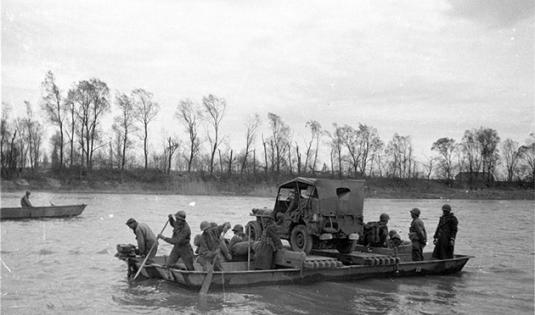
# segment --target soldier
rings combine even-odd
[[[245,235],[243,226],[239,224],[236,224],[232,229],[233,233],[234,231],[234,235],[231,239],[228,248],[232,250],[232,246],[236,244],[237,243],[242,242],[247,240],[247,236]]]
[[[262,234],[259,242],[256,246],[255,251],[254,265],[255,269],[272,269],[273,265],[274,253],[278,250],[282,248],[282,243],[278,235],[277,230],[277,226],[274,224],[273,217],[268,214],[261,217],[262,223]]]
[[[203,270],[207,270],[213,264],[213,271],[221,271],[222,267],[221,263],[223,259],[221,255],[222,250],[228,260],[232,259],[223,241],[221,236],[230,229],[230,222],[226,222],[222,225],[211,227],[207,227],[203,232],[200,239],[199,254],[197,262],[203,266]]]
[[[131,218],[127,220],[126,225],[131,228],[136,236],[138,247],[136,250],[136,254],[143,256],[148,256],[147,263],[151,263],[153,258],[156,254],[158,247],[158,243],[156,238],[153,232],[147,224],[143,223],[138,223],[135,219]]]
[[[433,242],[435,246],[433,253],[433,258],[440,259],[448,259],[453,258],[454,248],[458,225],[458,220],[451,211],[451,206],[445,203],[442,207],[443,214],[440,218],[436,231],[434,235],[434,240]]]
[[[412,219],[411,225],[409,231],[409,238],[412,244],[412,261],[420,261],[424,260],[423,255],[423,249],[426,245],[427,240],[427,236],[425,228],[423,221],[419,218],[421,211],[417,208],[413,208],[410,212]]]
[[[169,266],[175,265],[181,257],[188,271],[189,270],[194,270],[193,261],[193,250],[190,243],[191,231],[189,226],[185,219],[187,214],[183,211],[176,212],[174,219],[172,214],[168,214],[169,222],[173,228],[173,234],[171,238],[166,237],[161,234],[158,234],[158,238],[162,239],[168,243],[174,245],[166,264]]]
[[[368,222],[364,227],[364,245],[371,247],[387,247],[388,229],[387,225],[389,221],[389,215],[385,213],[381,213],[379,222]]]
[[[20,203],[22,208],[27,208],[34,207],[29,199],[31,193],[29,192],[31,191],[26,191],[25,195],[22,197]]]

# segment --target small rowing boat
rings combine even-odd
[[[51,218],[72,217],[80,215],[86,207],[86,204],[79,204],[77,205],[66,205],[60,206],[56,205],[52,206],[36,207],[27,208],[15,207],[4,207],[0,208],[0,220],[13,220],[22,219],[45,218]]]

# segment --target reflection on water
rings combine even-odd
[[[219,222],[227,221],[244,224],[252,218],[248,214],[252,208],[271,207],[274,202],[268,198],[192,196],[123,195],[103,194],[55,194],[34,192],[32,201],[36,204],[47,204],[51,201],[56,204],[87,203],[88,207],[80,217],[69,219],[50,219],[1,222],[1,314],[74,313],[169,313],[192,314],[198,313],[267,314],[436,314],[440,313],[477,314],[533,314],[534,251],[533,247],[534,205],[532,201],[473,201],[449,200],[460,222],[456,251],[475,256],[459,275],[445,276],[363,280],[352,282],[327,282],[299,285],[240,288],[211,293],[201,300],[197,292],[184,289],[166,281],[146,280],[129,283],[126,278],[126,265],[114,257],[116,243],[135,243],[132,233],[125,224],[126,219],[133,217],[148,224],[154,231],[160,231],[168,214],[185,209],[193,234],[199,233],[199,223],[207,218]],[[422,210],[422,218],[429,234],[433,233],[441,213],[442,200],[386,200],[370,199],[365,201],[365,221],[377,220],[380,213],[387,212],[391,218],[389,227],[399,231],[402,238],[406,239],[410,222],[409,210],[416,206]],[[17,205],[21,194],[6,193],[1,196],[3,206]],[[168,254],[172,247],[167,244],[160,244],[160,254]],[[433,246],[429,244],[424,250],[431,251]]]

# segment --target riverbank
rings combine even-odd
[[[72,193],[156,194],[207,195],[222,195],[245,196],[272,197],[276,196],[278,184],[291,178],[268,179],[250,178],[205,178],[197,176],[173,175],[155,176],[151,174],[139,177],[125,176],[118,178],[112,174],[102,175],[102,174],[81,179],[72,177],[29,176],[10,180],[0,180],[0,187],[2,192],[11,192],[28,190],[37,191]],[[498,200],[535,200],[535,190],[512,184],[508,185],[500,184],[496,187],[488,188],[469,189],[457,187],[451,187],[439,181],[418,179],[408,180],[375,178],[366,180],[365,198],[392,199],[465,199]]]

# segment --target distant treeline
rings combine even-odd
[[[353,126],[333,124],[329,130],[315,120],[304,122],[309,137],[301,143],[292,139],[291,127],[276,113],[267,113],[268,135],[258,133],[262,121],[257,113],[244,122],[244,148],[232,148],[225,144],[221,128],[227,106],[225,99],[210,94],[198,102],[186,98],[178,101],[175,118],[184,129],[186,137],[167,136],[160,149],[149,150],[149,126],[159,114],[159,104],[153,100],[153,94],[143,89],[135,89],[128,93],[118,92],[112,97],[107,83],[95,78],[79,81],[66,91],[57,86],[54,74],[49,70],[42,83],[42,96],[39,115],[30,102],[25,102],[26,116],[13,119],[9,117],[12,104],[2,103],[1,134],[1,176],[7,179],[18,176],[22,170],[51,169],[58,173],[75,170],[83,177],[97,169],[127,170],[140,168],[158,170],[165,174],[172,172],[191,173],[214,177],[247,177],[260,175],[264,178],[299,175],[366,178],[425,179],[440,179],[451,183],[459,172],[483,179],[490,185],[497,180],[533,184],[535,177],[535,133],[530,133],[522,145],[511,139],[501,140],[496,130],[485,127],[466,130],[460,140],[442,137],[429,145],[435,155],[422,160],[415,158],[411,137],[395,133],[391,139],[383,140],[379,136],[376,128],[359,122]],[[46,123],[54,128],[55,132],[48,140],[43,137]],[[104,125],[104,117],[113,111],[115,115],[111,126]],[[200,130],[209,130],[206,137],[200,136]],[[328,156],[327,161],[321,161],[320,156]],[[48,151],[43,148],[50,144]]]

